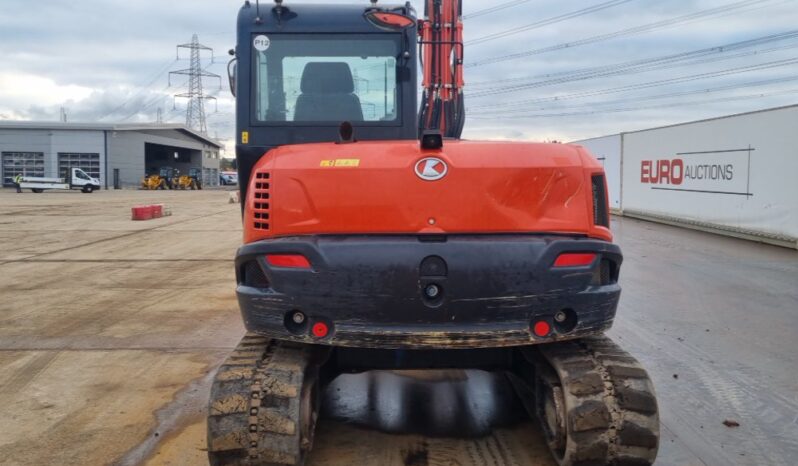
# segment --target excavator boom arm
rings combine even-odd
[[[419,21],[419,34],[420,58],[423,69],[423,93],[419,117],[419,132],[438,131],[445,137],[460,138],[465,121],[463,86],[463,45],[462,0],[425,0],[425,18]]]

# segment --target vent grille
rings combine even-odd
[[[600,226],[609,227],[609,216],[608,211],[605,178],[603,174],[592,175],[592,186],[593,208],[594,224]]]
[[[261,288],[269,288],[269,282],[258,262],[254,260],[245,263],[243,270],[243,284],[246,286]]]
[[[270,207],[271,200],[270,195],[270,172],[256,172],[254,191],[254,201],[252,206],[253,218],[253,229],[266,231],[270,230],[270,216],[271,212]]]
[[[602,286],[618,283],[618,267],[617,263],[610,259],[606,258],[602,258],[598,267],[594,270],[591,285]]]

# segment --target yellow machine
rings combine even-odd
[[[198,187],[197,181],[189,175],[182,175],[176,174],[172,181],[173,183],[172,188],[185,190],[186,189],[196,190]]]
[[[150,175],[143,178],[141,184],[142,189],[151,190],[164,189],[168,188],[166,179],[158,175]]]

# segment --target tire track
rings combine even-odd
[[[81,248],[86,247],[130,237],[144,233],[155,231],[160,229],[198,220],[229,212],[229,208],[225,210],[214,212],[213,213],[172,222],[165,225],[160,225],[149,228],[134,231],[130,231],[126,233],[81,244],[67,247],[52,251],[34,254],[23,259],[13,260],[7,260],[0,262],[0,266],[10,263],[21,262],[33,262],[34,259],[44,256],[75,250]]]
[[[763,386],[760,374],[750,375],[736,368],[718,367],[706,360],[707,354],[696,348],[681,342],[676,344],[639,325],[626,320],[618,324],[625,329],[615,331],[624,336],[623,340],[639,339],[633,346],[641,348],[649,347],[644,352],[651,371],[679,368],[679,382],[658,391],[666,404],[674,413],[684,425],[668,426],[676,432],[684,433],[686,428],[692,429],[693,436],[681,436],[687,444],[697,436],[704,442],[695,449],[702,460],[710,464],[767,464],[781,466],[791,466],[798,455],[798,432],[792,427],[793,436],[776,438],[773,431],[789,432],[798,414],[798,404]],[[735,417],[741,424],[737,431],[731,431],[719,424],[727,417]],[[656,345],[657,349],[653,351],[649,348]],[[698,383],[690,385],[693,380]]]
[[[0,386],[0,405],[5,404],[11,396],[14,396],[21,392],[53,363],[56,358],[60,355],[61,351],[45,351],[35,356],[20,368],[14,371],[14,374]]]

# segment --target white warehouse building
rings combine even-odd
[[[603,163],[606,171],[611,205],[615,213],[721,233],[789,247],[798,248],[798,185],[795,181],[798,162],[798,104],[644,130],[628,132],[573,142],[587,148]]]
[[[187,175],[190,168],[202,168],[204,186],[219,185],[220,143],[183,125],[167,124],[121,124],[0,121],[0,174],[3,186],[13,185],[13,177],[17,175],[48,177],[63,177],[73,167],[80,168],[93,177],[99,178],[103,189],[121,188],[138,186],[144,175],[157,173],[163,167],[172,167]]]

